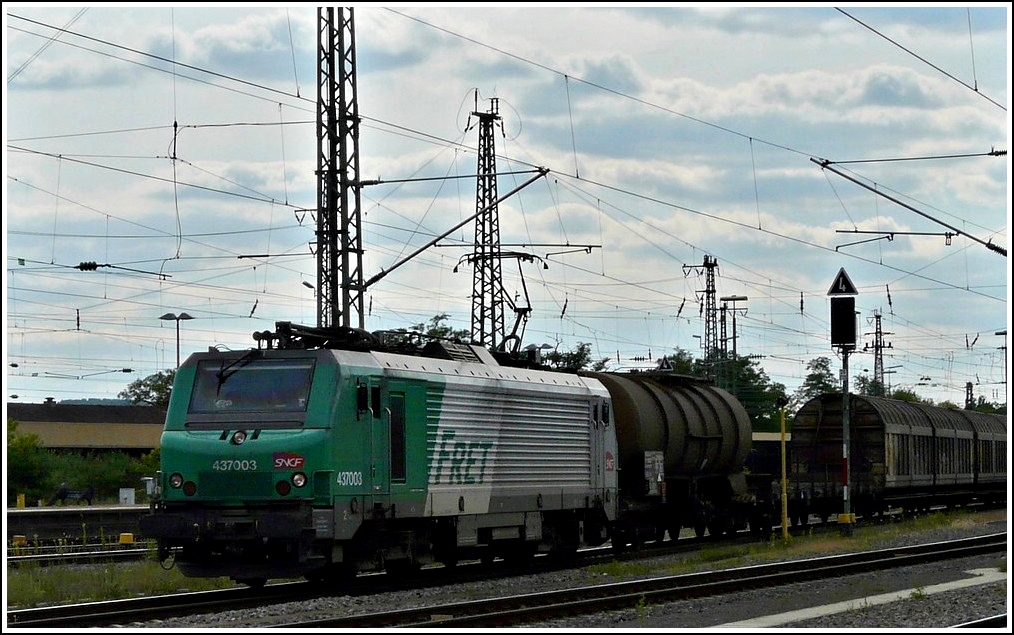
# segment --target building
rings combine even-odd
[[[40,404],[32,404],[7,402],[7,417],[18,423],[18,434],[35,434],[43,447],[55,450],[97,451],[121,451],[134,456],[140,456],[160,446],[160,439],[165,420],[166,410],[160,407],[137,405],[92,405],[62,404],[50,399]]]

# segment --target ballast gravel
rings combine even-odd
[[[1010,599],[1007,582],[1007,553],[854,575],[828,581],[806,582],[715,597],[658,604],[522,625],[518,630],[572,630],[641,628],[660,630],[716,629],[753,632],[760,628],[795,629],[941,629],[1009,612]],[[267,606],[258,609],[205,614],[133,624],[145,628],[258,628],[327,617],[440,604],[460,601],[583,586],[649,576],[608,576],[600,569],[577,568],[538,574],[354,597],[345,595]],[[865,536],[855,550],[871,550],[950,540],[1008,531],[1005,510],[957,520],[948,525],[901,534],[887,527],[874,539]],[[937,592],[935,584],[946,579],[975,577],[973,570],[991,570],[999,581]],[[657,557],[650,560],[663,576],[674,559],[687,559],[687,554]],[[837,605],[837,612],[819,615],[795,612],[818,605]],[[759,555],[739,559],[730,566],[741,567],[766,561]],[[796,556],[802,558],[830,553],[816,550]],[[765,615],[767,622],[750,622]],[[877,603],[887,596],[897,599]],[[1010,632],[1010,618],[1005,632]]]

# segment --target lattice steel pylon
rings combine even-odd
[[[886,396],[885,385],[883,359],[883,352],[884,348],[891,348],[890,344],[885,345],[884,340],[884,334],[889,335],[893,333],[884,333],[882,329],[882,316],[879,310],[874,310],[874,318],[875,324],[873,350],[874,354],[874,377],[877,393],[873,396]]]
[[[705,322],[703,350],[705,360],[712,363],[719,352],[719,342],[717,322],[718,321],[716,301],[715,271],[718,267],[717,260],[709,255],[705,255],[703,265],[683,265],[684,273],[692,269],[698,271],[703,267],[705,274],[706,286],[703,292],[704,298],[704,303],[702,311]],[[722,338],[724,344],[724,332]]]
[[[318,196],[316,239],[317,243],[317,326],[323,328],[337,326],[364,328],[363,296],[365,292],[362,263],[361,202],[359,167],[359,123],[355,63],[354,10],[328,7],[318,8],[318,108],[317,112],[318,150],[317,174]]]
[[[476,209],[480,211],[476,217],[473,250],[468,259],[473,265],[471,336],[473,341],[493,350],[500,346],[505,337],[504,300],[501,273],[501,254],[499,229],[494,126],[500,119],[498,112],[498,98],[493,98],[488,112],[474,111],[470,114],[478,117],[479,136],[477,178]]]

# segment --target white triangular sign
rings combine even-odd
[[[839,272],[827,293],[828,296],[841,295],[858,295],[858,291],[850,279],[842,266]]]

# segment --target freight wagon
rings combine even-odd
[[[870,517],[880,515],[892,508],[908,511],[924,511],[933,506],[996,505],[1007,500],[1007,425],[1005,416],[966,410],[951,409],[877,397],[849,394],[849,432],[848,489],[851,511],[858,516]],[[796,413],[792,422],[791,483],[793,492],[808,503],[806,513],[818,515],[823,521],[844,510],[843,401],[841,392],[824,394],[805,403]],[[797,516],[793,522],[805,522],[806,516]]]

